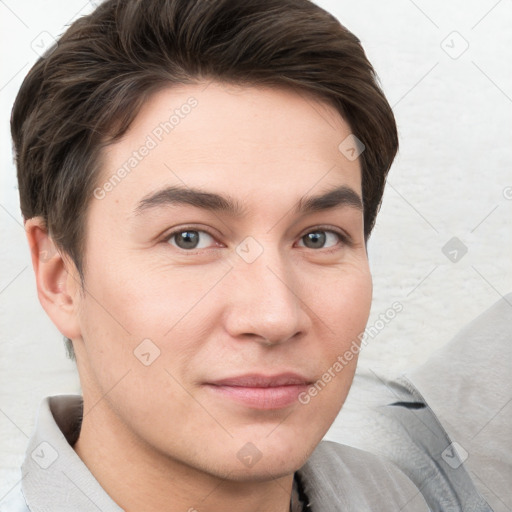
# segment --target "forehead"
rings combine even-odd
[[[252,200],[255,206],[265,204],[265,198],[274,197],[285,203],[287,195],[295,201],[309,191],[316,192],[342,184],[350,187],[361,194],[359,161],[347,159],[339,147],[350,134],[350,128],[335,108],[309,94],[282,87],[224,86],[216,82],[166,87],[149,98],[122,139],[104,150],[101,173],[97,185],[105,193],[102,207],[109,203],[128,210],[142,197],[163,186],[191,186]]]

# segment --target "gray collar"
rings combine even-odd
[[[22,491],[31,512],[70,512],[123,512],[102,487],[76,453],[72,446],[78,437],[82,412],[82,397],[78,395],[62,395],[44,398],[39,409],[35,430],[29,442],[25,460],[22,466]],[[424,512],[428,510],[418,490],[406,476],[392,465],[369,453],[350,447],[323,440],[316,448],[303,467],[297,471],[309,501],[309,511],[336,512],[343,510],[378,510],[382,512],[394,512],[406,502],[409,506],[402,511]]]
[[[83,512],[123,512],[121,508],[112,500],[73,449],[70,440],[73,444],[77,440],[82,412],[82,397],[78,395],[63,395],[45,398],[39,407],[36,428],[29,442],[25,460],[22,466],[22,490],[30,510],[34,512],[52,510],[52,512],[67,512],[71,510]]]

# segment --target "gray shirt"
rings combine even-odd
[[[82,403],[80,395],[62,395],[45,398],[40,405],[35,430],[30,439],[22,469],[21,487],[14,489],[0,505],[0,512],[122,512],[121,508],[113,501],[76,453],[72,447],[79,434]],[[351,447],[327,441],[322,441],[303,467],[298,472],[308,498],[311,512],[361,512],[368,511],[391,512],[429,512],[421,493],[405,474],[392,463],[367,452]]]

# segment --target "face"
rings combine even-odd
[[[357,357],[354,342],[365,327],[371,303],[371,280],[364,241],[360,161],[346,158],[337,146],[350,134],[350,128],[332,107],[289,89],[260,87],[226,88],[215,82],[162,90],[148,101],[123,139],[105,150],[100,179],[88,212],[85,263],[85,294],[80,299],[77,317],[80,334],[74,341],[84,398],[91,405],[99,401],[96,415],[102,410],[112,411],[110,427],[152,453],[210,474],[233,479],[263,479],[292,473],[303,464],[335,419],[352,382]],[[354,355],[350,360],[343,356],[348,350]]]

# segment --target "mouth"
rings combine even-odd
[[[277,375],[267,376],[259,374],[250,374],[218,380],[204,384],[207,389],[219,397],[232,400],[249,408],[264,410],[282,409],[297,403],[299,394],[307,390],[312,383],[310,379],[294,373],[282,373]]]

